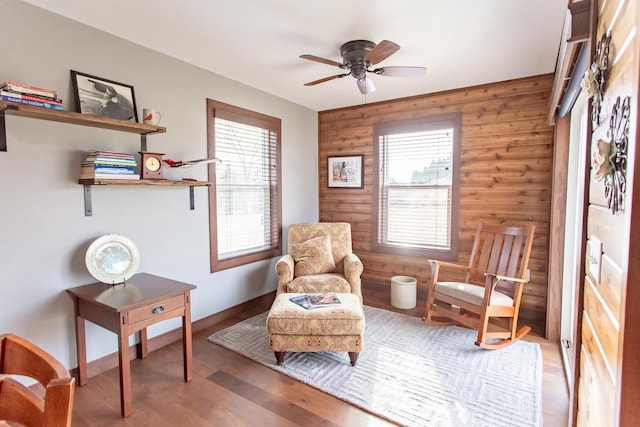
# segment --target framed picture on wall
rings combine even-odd
[[[328,179],[328,187],[333,188],[363,188],[363,155],[341,156],[328,156],[328,167],[327,171]]]
[[[71,75],[77,112],[85,114],[89,114],[123,120],[138,121],[134,92],[133,86],[94,76],[71,70]]]

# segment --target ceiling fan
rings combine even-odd
[[[384,60],[399,50],[400,46],[393,42],[384,40],[377,44],[366,40],[354,40],[346,43],[341,46],[342,63],[308,54],[300,55],[301,58],[339,67],[350,72],[327,77],[307,83],[304,86],[311,86],[352,75],[357,81],[357,86],[362,94],[375,92],[375,86],[372,80],[366,74],[371,73],[383,76],[404,77],[419,77],[425,75],[426,67],[392,66],[370,69],[371,66]]]

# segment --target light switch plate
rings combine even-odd
[[[589,273],[594,279],[599,284],[601,277],[602,244],[602,242],[596,237],[592,235],[589,240],[588,245],[587,264],[587,268]]]

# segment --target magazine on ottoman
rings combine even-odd
[[[298,295],[290,298],[290,302],[291,301],[304,308],[308,310],[318,308],[337,305],[341,303],[339,299],[335,293],[331,292],[326,293],[314,293]]]

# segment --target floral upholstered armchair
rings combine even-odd
[[[278,283],[277,294],[284,293],[319,293],[323,292],[352,293],[357,295],[362,303],[361,281],[360,277],[363,271],[363,265],[359,258],[352,251],[351,227],[350,223],[302,223],[290,225],[288,231],[288,246],[289,254],[282,256],[275,266],[278,277]]]

